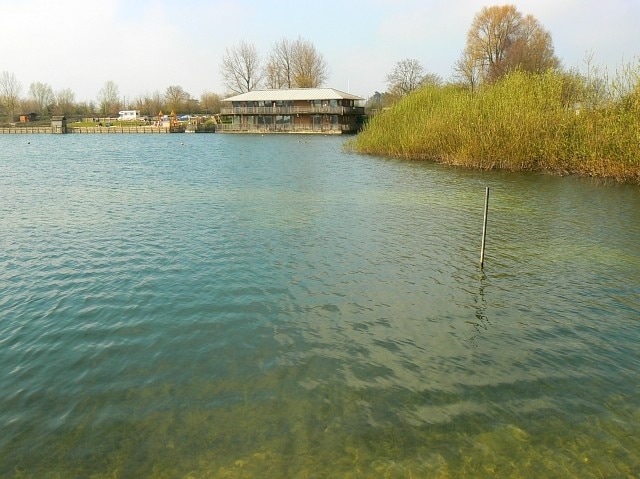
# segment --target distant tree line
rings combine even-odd
[[[55,92],[49,84],[40,81],[31,83],[24,98],[22,86],[13,73],[3,71],[0,75],[0,117],[9,123],[16,120],[17,115],[34,113],[44,120],[56,115],[63,115],[69,117],[116,117],[121,110],[139,110],[141,115],[156,116],[161,110],[165,113],[213,114],[220,113],[221,96],[212,92],[203,92],[199,99],[195,99],[179,85],[168,86],[164,92],[159,91],[127,100],[121,97],[118,85],[113,80],[106,81],[98,93],[95,102],[76,102],[73,90],[63,89]]]
[[[35,113],[43,119],[55,115],[64,115],[70,117],[114,117],[121,110],[139,110],[142,115],[155,116],[161,111],[165,113],[215,114],[220,112],[221,96],[209,91],[203,92],[199,99],[194,98],[179,85],[168,86],[164,92],[159,91],[129,99],[121,96],[118,85],[112,80],[107,80],[97,94],[96,101],[76,102],[73,91],[66,89],[55,92],[49,84],[42,82],[34,82],[29,86],[26,97],[22,96],[22,86],[14,74],[6,71],[0,74],[0,116],[12,123],[20,113]],[[259,88],[310,88],[322,86],[328,77],[328,66],[323,56],[310,41],[300,38],[293,40],[283,38],[274,44],[268,56],[263,59],[254,45],[242,40],[237,44],[226,48],[220,67],[220,73],[228,94],[240,93]]]
[[[410,58],[400,60],[386,76],[387,91],[374,93],[366,103],[370,111],[387,108],[411,93],[425,86],[451,85],[475,92],[484,86],[494,84],[506,75],[515,71],[539,73],[552,69],[567,76],[567,88],[585,79],[574,71],[564,71],[560,61],[555,54],[551,34],[531,15],[524,15],[512,5],[483,7],[475,16],[467,34],[465,48],[453,66],[451,79],[446,82],[438,75],[428,72],[418,60]],[[115,116],[119,110],[136,109],[144,115],[157,115],[159,111],[182,113],[219,113],[221,104],[221,96],[212,92],[203,92],[199,99],[194,98],[179,85],[170,86],[163,92],[159,91],[129,99],[121,97],[117,84],[108,80],[99,91],[95,102],[76,102],[74,92],[66,88],[55,92],[47,83],[35,82],[30,85],[24,98],[21,84],[13,74],[5,71],[0,74],[0,117],[14,122],[16,114],[33,112],[43,117],[54,115],[79,116]],[[328,77],[328,65],[324,57],[310,41],[299,37],[294,40],[283,38],[274,43],[266,55],[262,55],[255,45],[244,40],[226,48],[219,66],[220,75],[228,94],[236,94],[258,89],[311,88],[323,86]],[[605,80],[596,80],[592,70],[587,74],[594,101],[606,94]]]

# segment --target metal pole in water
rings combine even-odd
[[[480,257],[480,268],[483,269],[485,248],[486,232],[488,215],[489,193],[489,187],[486,187],[484,214],[482,234],[481,254]]]

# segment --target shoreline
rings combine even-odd
[[[155,134],[178,133],[183,133],[186,131],[185,127],[169,127],[147,126],[116,126],[79,127],[67,126],[65,133],[55,132],[51,126],[38,126],[36,127],[8,127],[0,128],[0,134]],[[212,133],[215,131],[194,131],[197,133]]]

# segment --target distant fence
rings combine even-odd
[[[95,127],[71,127],[67,126],[67,133],[76,134],[111,134],[134,133],[144,134],[149,133],[171,133],[175,131],[170,127],[144,126],[125,126]]]
[[[8,127],[0,128],[0,134],[29,134],[38,133],[36,134],[45,133],[52,133],[52,128],[49,124],[49,126],[24,127]]]
[[[185,127],[181,126],[176,127],[140,126],[127,126],[79,127],[67,126],[66,133],[69,134],[126,134],[130,133],[135,134],[182,133],[185,132]],[[54,132],[51,126],[24,126],[22,127],[8,127],[0,128],[0,134],[50,134]],[[211,128],[203,129],[195,129],[196,132],[213,132],[216,130]]]

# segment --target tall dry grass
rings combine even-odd
[[[640,184],[640,68],[628,68],[612,82],[552,71],[538,75],[520,72],[510,74],[497,83],[487,86],[472,94],[468,90],[453,86],[428,86],[409,95],[391,108],[372,118],[351,145],[359,152],[413,159],[426,159],[449,164],[486,169],[526,170],[595,176]]]

